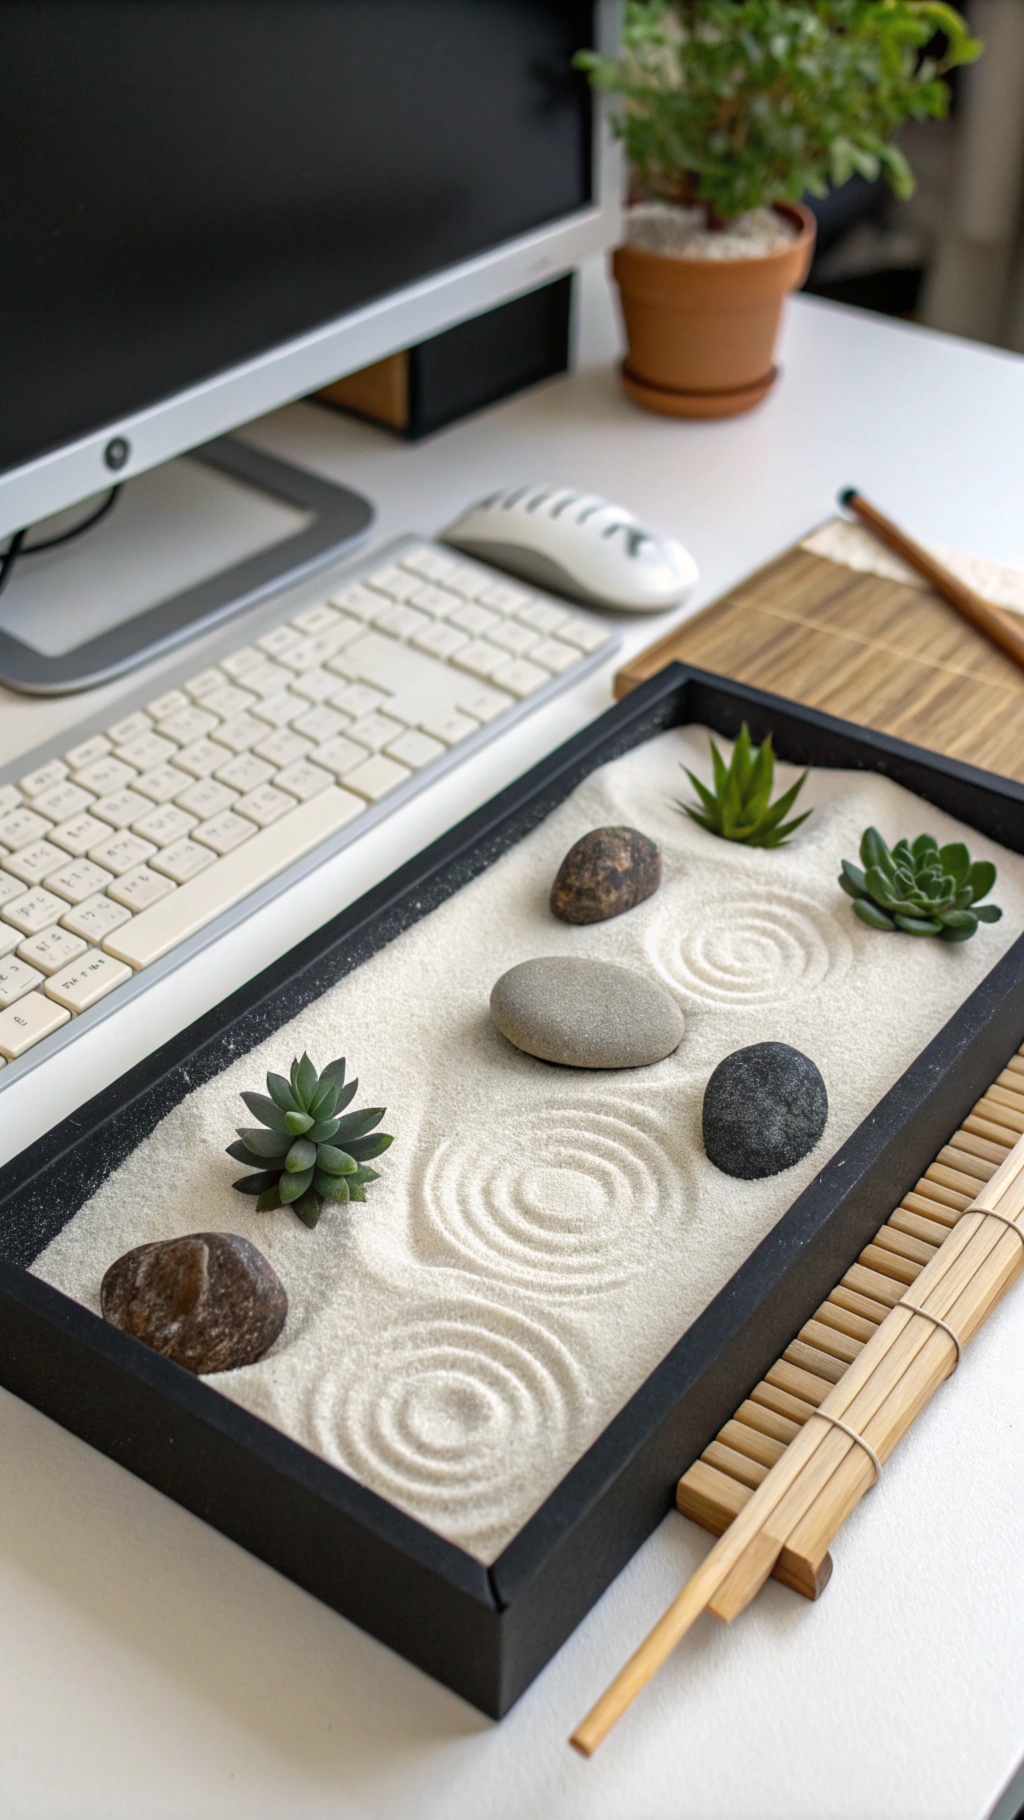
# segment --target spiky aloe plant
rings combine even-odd
[[[238,1140],[227,1147],[227,1155],[259,1171],[232,1184],[241,1193],[257,1196],[256,1207],[261,1211],[288,1205],[309,1228],[316,1227],[325,1201],[364,1201],[366,1185],[378,1178],[378,1172],[366,1166],[369,1159],[382,1153],[394,1141],[390,1135],[373,1131],[384,1115],[385,1108],[371,1108],[341,1116],[358,1091],[358,1079],[345,1086],[345,1059],[333,1060],[319,1075],[307,1054],[292,1062],[289,1079],[272,1071],[265,1077],[269,1096],[245,1091],[240,1096],[261,1124],[255,1128],[238,1128]]]
[[[728,767],[714,741],[710,741],[714,774],[714,791],[706,787],[687,767],[682,767],[699,797],[699,805],[678,802],[676,806],[709,832],[722,838],[765,849],[787,844],[787,839],[812,811],[808,811],[787,822],[783,819],[792,807],[806,779],[807,771],[774,803],[770,803],[775,759],[770,733],[759,747],[753,746],[748,726],[743,722]]]
[[[995,923],[1003,914],[998,906],[978,902],[992,891],[998,873],[990,861],[972,862],[966,845],[958,841],[940,848],[934,837],[923,833],[911,844],[903,838],[890,851],[876,828],[868,827],[859,846],[863,870],[844,859],[839,884],[853,900],[854,913],[870,928],[939,938],[947,942],[960,942],[972,938],[980,922]]]

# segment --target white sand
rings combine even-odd
[[[131,1245],[206,1227],[250,1237],[278,1269],[291,1297],[288,1324],[270,1355],[256,1366],[206,1380],[486,1562],[495,1557],[875,1103],[1012,942],[1024,921],[1024,860],[969,832],[972,854],[997,860],[1003,920],[959,946],[866,930],[834,881],[870,821],[890,840],[927,829],[943,840],[964,832],[950,819],[875,775],[819,771],[807,781],[800,804],[816,810],[790,847],[766,854],[709,837],[671,806],[688,788],[678,761],[709,774],[707,735],[694,727],[667,733],[594,774],[542,826],[483,875],[171,1113],[38,1258],[37,1273],[94,1309],[104,1269]],[[223,1153],[235,1125],[251,1122],[237,1096],[306,1047],[318,1066],[343,1051],[363,1080],[359,1103],[387,1103],[386,1129],[397,1135],[364,1206],[327,1210],[313,1233],[285,1211],[262,1215],[230,1186],[240,1168]],[[687,1015],[687,1032],[677,1054],[649,1069],[596,1074],[552,1067],[513,1050],[490,1024],[487,999],[494,980],[516,960],[558,952],[615,960],[664,983]],[[823,1144],[797,1167],[760,1183],[732,1181],[708,1163],[699,1140],[702,1093],[711,1069],[732,1049],[766,1038],[795,1043],[822,1068],[832,1108]],[[631,823],[661,843],[665,878],[658,894],[623,918],[572,928],[551,917],[546,896],[563,853],[586,830],[605,823]],[[796,772],[779,766],[780,789]]]
[[[704,206],[688,207],[657,200],[634,205],[626,212],[626,237],[629,244],[671,257],[717,261],[758,258],[780,251],[792,243],[799,232],[792,221],[771,208],[759,208],[736,215],[721,229],[709,230]]]
[[[870,573],[924,589],[928,583],[898,556],[883,545],[862,525],[840,518],[831,521],[802,541],[800,548],[860,572]],[[1024,573],[1020,569],[968,554],[946,545],[933,543],[923,545],[959,578],[992,603],[1024,614]]]

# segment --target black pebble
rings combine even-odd
[[[823,1077],[814,1063],[803,1053],[784,1043],[764,1042],[737,1050],[722,1060],[711,1075],[705,1091],[702,1118],[704,1144],[709,1159],[726,1174],[748,1180],[769,1176],[795,1165],[819,1142],[828,1118],[828,1097]]]

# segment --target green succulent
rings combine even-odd
[[[806,779],[807,771],[774,803],[770,803],[775,760],[770,733],[760,747],[753,746],[748,726],[744,721],[734,746],[728,767],[714,741],[710,742],[714,775],[714,790],[707,788],[687,767],[683,767],[700,800],[698,804],[677,803],[677,807],[710,833],[729,840],[768,849],[787,844],[787,837],[811,814],[810,810],[785,823],[785,819]]]
[[[959,841],[940,848],[934,837],[922,833],[911,844],[903,838],[890,851],[876,828],[868,827],[859,846],[863,869],[844,859],[838,883],[853,900],[854,913],[870,928],[936,937],[947,942],[962,942],[974,935],[980,922],[995,923],[1003,914],[998,906],[978,902],[992,891],[998,873],[990,861],[972,862],[966,845]]]
[[[366,1187],[379,1173],[365,1165],[393,1143],[391,1135],[373,1131],[383,1117],[385,1108],[371,1108],[342,1115],[358,1090],[358,1079],[345,1086],[345,1059],[333,1060],[319,1075],[307,1054],[292,1062],[289,1078],[270,1072],[265,1079],[269,1096],[247,1091],[240,1096],[261,1124],[254,1128],[238,1128],[238,1140],[227,1147],[227,1155],[259,1171],[232,1184],[241,1193],[257,1196],[256,1207],[261,1211],[288,1205],[309,1228],[316,1227],[325,1201],[364,1201]]]

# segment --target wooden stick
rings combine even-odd
[[[855,488],[848,488],[839,494],[839,502],[856,515],[875,537],[898,555],[918,573],[972,625],[1022,668],[1024,668],[1024,629],[1018,627],[1011,614],[984,599],[865,499]]]
[[[863,1458],[835,1483],[816,1521],[831,1523],[839,1510],[848,1510],[852,1480],[867,1486],[873,1475],[864,1448],[815,1411],[699,1568],[572,1736],[573,1747],[588,1757],[705,1609],[732,1617],[747,1604],[774,1569],[782,1549],[808,1517],[847,1457],[855,1452]],[[959,1318],[955,1331],[969,1338],[1024,1266],[1024,1247],[1002,1222],[984,1219],[985,1209],[997,1209],[1016,1221],[1024,1211],[1024,1139],[1014,1146],[958,1225],[918,1274],[912,1300],[944,1320],[954,1310]],[[894,1307],[841,1379],[819,1403],[826,1416],[837,1416],[867,1438],[880,1427],[878,1457],[885,1457],[950,1368],[951,1339],[906,1305]]]

